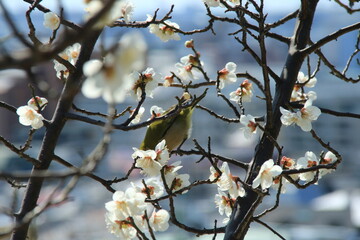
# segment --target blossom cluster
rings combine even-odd
[[[211,175],[210,174],[209,180],[214,182],[218,188],[218,192],[215,196],[215,203],[221,215],[225,214],[226,218],[224,218],[223,223],[227,223],[231,214],[235,201],[237,197],[243,197],[245,194],[245,190],[241,185],[238,177],[231,174],[230,169],[227,162],[224,162],[220,168],[221,169],[217,169],[213,166],[210,167],[210,171]]]
[[[282,124],[287,126],[295,124],[299,126],[303,131],[307,132],[312,130],[312,122],[318,119],[322,111],[317,107],[313,106],[313,102],[317,99],[317,94],[313,91],[309,91],[308,93],[304,93],[303,86],[311,88],[315,86],[317,80],[315,77],[311,77],[305,76],[303,72],[299,72],[297,77],[297,81],[293,89],[290,101],[305,101],[304,106],[300,110],[295,112],[287,110],[280,106],[280,110],[282,114],[281,119]]]
[[[280,181],[282,181],[282,187],[281,192],[285,194],[286,188],[285,184],[289,182],[280,176],[283,170],[298,170],[302,169],[306,170],[309,168],[317,166],[320,164],[324,165],[333,164],[337,159],[336,155],[333,152],[329,151],[322,157],[319,159],[316,154],[310,151],[307,151],[304,156],[297,159],[298,160],[284,156],[280,159],[280,166],[274,163],[273,159],[267,160],[261,167],[257,176],[253,181],[252,187],[255,188],[261,186],[262,190],[269,189],[267,188],[273,187],[274,189],[278,189],[280,185]],[[302,171],[299,173],[288,174],[290,178],[295,181],[302,181],[306,183],[313,182],[315,178],[320,179],[325,175],[334,171],[333,169],[321,168],[320,169],[311,171],[311,170],[306,171]]]
[[[177,23],[167,20],[163,22],[165,23],[155,24],[150,24],[149,27],[149,32],[153,34],[160,38],[163,42],[166,42],[170,40],[180,40],[180,36],[179,33],[175,32],[177,31],[175,30],[180,28],[178,24]],[[147,15],[147,21],[151,21],[153,20],[153,16],[149,15]]]
[[[316,86],[317,80],[315,77],[310,77],[306,75],[302,72],[301,71],[298,73],[296,85],[295,83],[292,93],[290,101],[292,102],[305,100],[309,98],[313,98],[310,96],[315,92],[310,91],[307,95],[304,91],[304,87],[312,88]]]
[[[40,97],[37,96],[32,98],[27,102],[27,105],[19,107],[16,112],[19,116],[19,121],[22,125],[26,126],[30,126],[35,129],[39,129],[40,128],[44,125],[43,122],[44,118],[41,114],[40,112],[44,109],[48,102],[47,99]]]
[[[144,186],[138,186],[133,183],[131,184],[132,186],[123,191],[117,191],[113,194],[112,201],[107,202],[105,205],[106,210],[105,221],[109,231],[121,239],[134,239],[137,235],[137,228],[141,231],[149,230],[149,225],[152,232],[159,231],[165,231],[169,226],[168,222],[170,218],[168,211],[161,209],[154,209],[150,203],[145,202],[146,198],[154,199],[160,197],[164,191],[160,183],[155,179],[150,179],[144,182]],[[149,217],[148,212],[152,212]]]
[[[170,214],[164,209],[154,209],[152,205],[145,200],[148,199],[156,199],[163,196],[165,188],[174,191],[180,190],[190,185],[189,174],[179,174],[178,172],[182,167],[180,162],[176,162],[172,164],[168,164],[170,156],[166,144],[165,139],[157,144],[154,150],[140,150],[135,147],[132,156],[135,162],[135,167],[140,168],[142,173],[149,178],[143,179],[143,187],[132,183],[130,187],[124,191],[116,191],[113,196],[113,200],[106,203],[105,207],[107,211],[106,216],[106,223],[109,231],[122,239],[132,239],[136,237],[138,230],[143,231],[149,230],[147,222],[148,221],[152,232],[159,231],[166,231],[169,225]],[[151,217],[146,213],[152,212]],[[187,190],[182,190],[183,194]],[[166,180],[163,183],[162,179]]]
[[[73,65],[75,65],[79,56],[81,48],[81,45],[78,43],[76,43],[68,47],[63,51],[59,54],[59,57]],[[54,61],[54,68],[56,71],[56,76],[60,79],[67,79],[69,75],[69,70],[66,66],[55,60]]]
[[[316,154],[311,151],[307,151],[304,156],[297,159],[295,159],[284,156],[280,159],[280,164],[284,170],[295,170],[306,169],[320,165],[327,165],[332,164],[337,161],[337,157],[334,153],[330,151],[326,152],[324,156],[320,158],[317,157]],[[325,175],[334,171],[334,169],[320,168],[319,170],[307,171],[299,173],[290,174],[289,176],[292,180],[297,181],[302,181],[306,183],[312,182],[316,179],[321,179]],[[285,179],[281,179],[281,177],[277,177],[279,178],[275,178],[272,187],[276,189],[279,187],[280,180],[282,180],[282,193],[286,192],[286,184],[289,182]]]
[[[287,126],[295,124],[299,126],[303,131],[308,132],[312,130],[312,122],[316,120],[317,120],[321,113],[321,110],[317,107],[312,105],[314,100],[316,99],[316,94],[314,93],[312,98],[309,98],[301,109],[295,112],[290,111],[283,108],[284,107],[279,107],[282,114],[281,119],[282,124],[286,125]]]

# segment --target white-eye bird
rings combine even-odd
[[[162,120],[156,121],[149,125],[143,141],[140,146],[140,150],[147,150],[149,149],[154,150],[156,145],[164,139],[165,139],[167,148],[170,151],[180,146],[185,140],[189,138],[191,134],[192,122],[192,115],[196,105],[206,96],[207,89],[198,97],[194,96],[194,99],[181,99],[179,104],[173,106],[163,113],[162,116],[170,114],[178,108],[180,107],[181,109],[178,113]]]

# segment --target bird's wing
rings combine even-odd
[[[154,150],[156,145],[163,139],[177,117],[177,114],[176,116],[165,119],[160,121],[156,121],[150,124],[146,132],[146,134],[143,141],[140,146],[141,151],[142,150],[146,150],[150,149]]]

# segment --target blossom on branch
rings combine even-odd
[[[159,107],[155,105],[151,107],[150,110],[151,117],[150,119],[154,118],[155,117],[160,117],[165,111],[164,112],[163,108]]]
[[[190,175],[188,174],[178,174],[178,172],[176,172],[182,168],[181,163],[179,160],[171,165],[166,165],[164,169],[165,179],[167,186],[173,190],[175,190],[176,191],[181,189],[190,185],[190,180],[189,182]],[[184,193],[188,192],[186,191],[182,192]]]
[[[18,108],[16,112],[19,116],[19,121],[22,125],[26,126],[30,126],[35,129],[39,129],[40,128],[44,125],[43,122],[44,119],[42,115],[36,111],[33,107],[29,106],[22,106]]]
[[[294,124],[294,123],[299,126],[302,130],[307,132],[312,130],[312,126],[311,122],[317,120],[321,113],[321,110],[317,107],[312,105],[313,100],[312,99],[308,99],[305,103],[303,108],[295,113],[287,110],[281,107],[280,108],[281,114],[282,112],[281,120],[282,124],[286,125],[287,126]]]
[[[222,70],[218,71],[219,86],[220,90],[224,88],[226,84],[233,83],[237,81],[237,77],[235,72],[236,70],[237,65],[236,64],[232,62],[228,62]]]
[[[253,134],[256,134],[257,130],[257,124],[254,117],[252,115],[248,114],[249,115],[241,115],[240,119],[240,123],[244,125],[246,127],[242,127],[241,130],[243,131],[245,138],[249,139],[250,138],[251,138]]]
[[[252,88],[252,83],[249,82],[246,78],[237,90],[230,93],[230,100],[238,103],[241,99],[241,102],[251,102],[251,99],[253,95]]]
[[[337,157],[336,156],[333,152],[329,151],[328,151],[322,159],[320,159],[320,164],[331,164],[337,161]],[[325,175],[334,171],[336,170],[334,169],[320,169],[319,172],[319,177],[321,177]]]
[[[78,43],[76,43],[68,47],[62,52],[58,56],[67,61],[74,66],[76,63],[80,53],[81,47],[82,46]],[[56,60],[54,60],[54,69],[56,70],[56,74],[59,79],[65,78],[65,80],[68,76],[69,75],[69,71],[66,66],[62,64]]]
[[[43,25],[48,28],[52,30],[55,30],[59,28],[60,24],[60,20],[59,16],[52,12],[48,12],[44,14],[44,20]]]
[[[128,240],[133,239],[136,237],[137,232],[135,228],[131,225],[130,219],[126,220],[118,220],[115,215],[115,214],[111,212],[106,212],[105,217],[106,226],[110,233],[115,235],[116,236],[120,239],[124,239]]]
[[[134,152],[135,151],[132,155],[132,157],[136,162],[135,166],[141,168],[142,170],[141,172],[146,175],[151,176],[155,176],[160,175],[160,171],[165,164],[166,164],[169,159],[169,153],[166,146],[165,140],[162,140],[161,142],[156,145],[155,150],[140,150],[136,148],[133,148]]]
[[[218,194],[215,195],[215,203],[217,208],[218,208],[220,215],[224,215],[224,214],[228,217],[223,220],[224,225],[225,224],[229,221],[230,214],[231,215],[234,204],[235,204],[236,198],[229,196],[229,194],[227,194],[221,191],[218,191]]]
[[[200,70],[196,67],[200,67],[203,66],[203,62],[200,61],[199,56],[200,55],[195,56],[191,54],[190,54],[186,56],[185,56],[180,59],[180,62],[175,64],[176,69],[177,67],[178,76],[182,81],[189,82],[189,81],[198,79],[198,77],[196,74],[200,73]]]
[[[274,164],[274,163],[273,159],[268,159],[270,160],[265,161],[261,167],[259,172],[257,176],[253,181],[252,186],[254,188],[256,188],[261,185],[262,190],[268,189],[268,188],[272,186],[274,178],[282,173],[282,168],[279,166]]]
[[[219,170],[220,170],[221,174],[217,172],[215,168],[212,165],[210,168],[211,175],[210,175],[208,180],[213,181],[217,180],[216,183],[220,191],[228,191],[229,195],[234,198],[238,197],[238,196],[242,197],[245,195],[245,191],[243,187],[241,186],[240,185],[238,181],[238,177],[232,175],[230,171],[230,169],[227,162],[224,162]]]
[[[310,88],[314,87],[316,85],[317,81],[318,80],[314,77],[312,78],[308,78],[310,77],[304,74],[304,73],[300,71],[298,74],[297,79],[298,83]]]
[[[140,107],[138,112],[134,119],[131,121],[131,124],[136,124],[140,122],[143,115],[145,111],[145,108],[144,107]],[[132,117],[134,110],[131,110],[132,114],[131,115]]]
[[[164,189],[160,182],[158,178],[150,178],[148,179],[144,179],[144,184],[145,182],[146,188],[142,183],[141,185],[143,186],[138,186],[132,183],[131,183],[134,189],[135,188],[137,192],[139,192],[145,195],[147,198],[154,199],[158,198],[162,196],[164,192]]]
[[[146,207],[145,198],[147,197],[143,194],[138,192],[133,188],[131,187],[125,190],[125,192],[121,191],[116,191],[113,195],[113,200],[106,203],[105,206],[106,210],[111,213],[114,214],[117,220],[124,220],[131,216],[141,214],[145,211]]]
[[[159,211],[154,210],[149,220],[150,225],[153,230],[156,231],[165,231],[167,230],[169,226],[170,215],[167,210],[162,209],[158,210]]]
[[[27,104],[28,106],[33,108],[34,110],[39,111],[43,110],[48,103],[48,100],[46,98],[38,97],[40,96],[36,96],[32,98],[27,102]],[[39,108],[40,106],[40,110]]]
[[[146,89],[145,90],[146,95],[152,98],[153,98],[153,92],[156,87],[157,87],[159,82],[160,82],[161,76],[154,71],[153,68],[147,68],[145,71],[140,74],[138,72],[134,72],[131,76],[133,82],[134,82],[131,93],[136,97],[137,97],[137,100],[140,100],[142,95],[142,88]]]
[[[316,166],[318,165],[319,161],[314,153],[310,151],[306,151],[305,156],[298,159],[297,162],[296,168],[299,169],[304,169]],[[299,176],[300,180],[307,182],[309,182],[313,180],[316,174],[316,171],[310,171],[308,172],[300,173]]]
[[[175,30],[180,28],[178,24],[170,21],[168,20],[167,20],[163,22],[165,23],[155,24],[150,24],[149,27],[149,32],[153,34],[160,38],[163,42],[166,42],[170,40],[180,40],[180,35]],[[147,15],[147,21],[151,21],[153,18],[153,16],[149,15]]]

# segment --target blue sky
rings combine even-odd
[[[182,11],[189,7],[202,7],[202,0],[130,0],[135,4],[137,14],[150,13],[154,12],[157,8],[168,9],[173,3],[175,6],[177,11]],[[299,4],[300,0],[289,0],[285,1],[281,0],[267,0],[265,5],[268,12],[287,12],[291,9],[295,9]],[[11,11],[23,11],[28,8],[29,4],[25,3],[21,0],[14,0],[10,1],[4,1],[4,4],[8,6]],[[78,10],[82,10],[84,7],[83,0],[62,0],[63,4],[68,11]],[[321,0],[319,3],[319,7],[323,10],[329,10],[334,9],[335,2],[327,0]],[[56,8],[58,1],[52,0],[43,0],[42,4],[52,9]]]

